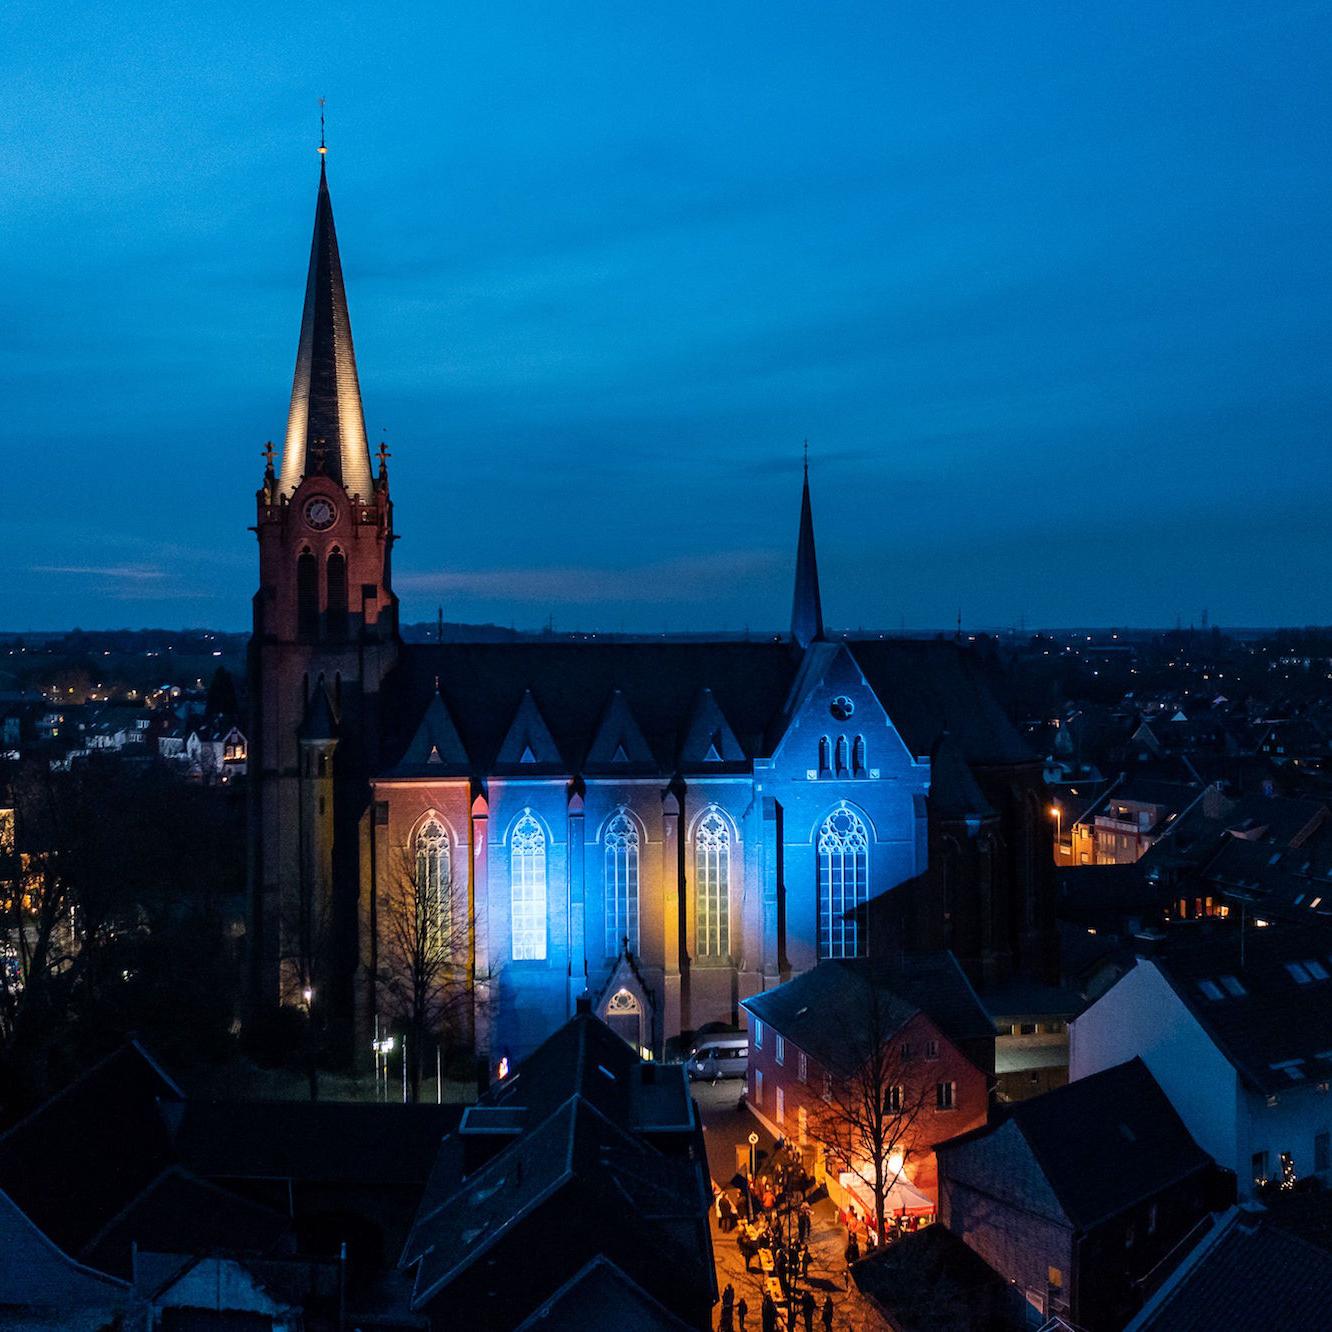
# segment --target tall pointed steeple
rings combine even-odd
[[[321,472],[340,482],[349,494],[358,494],[368,500],[372,493],[372,476],[344,284],[325,169],[325,157],[321,146],[320,178],[302,322],[280,478],[280,493],[290,496],[304,475]]]
[[[808,458],[805,454],[802,502],[797,552],[791,627],[791,637],[800,648],[807,648],[811,642],[824,639],[824,631],[816,557],[808,469]]]

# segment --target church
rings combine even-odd
[[[574,1014],[581,995],[630,1042],[658,1058],[672,1036],[743,1019],[740,1001],[826,960],[902,948],[951,948],[977,987],[1057,978],[1053,869],[1040,766],[1001,710],[973,653],[952,641],[831,640],[824,633],[808,467],[800,500],[790,635],[762,641],[564,641],[549,637],[498,643],[404,643],[392,583],[393,514],[386,450],[371,459],[324,158],[285,442],[276,468],[271,446],[256,509],[259,569],[249,661],[251,799],[248,946],[253,1003],[315,1008],[361,1060],[390,1012],[385,958],[407,900],[426,903],[467,1001],[467,1038],[492,1065],[521,1058]]]

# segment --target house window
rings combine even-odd
[[[314,641],[318,637],[319,614],[318,563],[313,553],[307,549],[300,554],[297,560],[296,578],[297,592],[297,635],[299,640],[306,642]]]
[[[939,1045],[937,1040],[927,1040],[924,1049],[926,1059],[933,1060],[939,1058]]]
[[[904,1090],[902,1084],[894,1084],[887,1089],[886,1100],[886,1108],[889,1114],[900,1114],[902,1110],[904,1101]]]
[[[854,909],[868,900],[868,834],[863,822],[855,811],[842,804],[825,819],[817,839],[819,898],[819,958],[841,958],[859,956],[858,922],[851,915]]]
[[[833,1098],[832,1091],[832,1082],[831,1075],[826,1072],[823,1074],[822,1099],[826,1102],[831,1103]]]
[[[1314,1172],[1319,1173],[1326,1173],[1332,1166],[1332,1141],[1327,1130],[1314,1134]]]
[[[784,1090],[782,1086],[778,1085],[775,1092],[775,1120],[778,1125],[784,1125]]]
[[[904,1060],[910,1059],[912,1055],[912,1044],[908,1041],[903,1041],[900,1046],[900,1057]]]
[[[936,1084],[936,1109],[941,1110],[951,1110],[956,1108],[956,1081],[941,1081]]]
[[[327,562],[327,624],[330,637],[336,639],[344,638],[348,631],[348,600],[347,563],[345,555],[335,547]]]
[[[547,955],[547,862],[545,833],[530,811],[526,811],[514,827],[511,840],[512,957],[516,960],[543,960]]]
[[[807,1056],[804,1051],[799,1051],[797,1055],[797,1077],[799,1082],[803,1083],[807,1083],[808,1079],[808,1065]]]
[[[774,1056],[776,1064],[780,1066],[785,1064],[785,1044],[784,1037],[780,1034],[776,1034],[774,1042]]]
[[[755,1018],[753,1022],[753,1043],[756,1049],[763,1049],[763,1024],[761,1020]]]
[[[607,824],[604,839],[605,944],[607,957],[617,957],[623,945],[636,954],[638,950],[639,859],[640,841],[637,826],[625,810],[621,809]]]
[[[415,883],[418,908],[424,908],[426,913],[418,919],[428,921],[433,914],[437,929],[442,924],[451,878],[451,861],[448,835],[440,821],[432,817],[422,827],[416,836],[415,851],[416,864]]]
[[[714,808],[706,812],[698,822],[695,832],[695,880],[697,911],[697,953],[699,957],[726,957],[729,953],[729,871],[731,835],[728,825]]]
[[[754,1081],[755,1089],[755,1104],[760,1107],[763,1102],[763,1074],[761,1070],[755,1070],[755,1077]]]
[[[1037,1024],[1033,1022],[1024,1022],[1019,1025],[1019,1034],[1025,1036],[1034,1035],[1037,1031]]]

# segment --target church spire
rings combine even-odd
[[[322,472],[340,483],[347,492],[368,499],[372,493],[371,469],[345,290],[325,169],[326,157],[321,133],[319,184],[313,237],[298,351],[280,479],[281,494],[292,495],[303,475]]]
[[[806,441],[801,514],[797,550],[791,629],[791,637],[799,647],[804,648],[824,637],[824,631],[816,557],[808,469],[808,445]]]

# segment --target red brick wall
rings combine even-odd
[[[913,1052],[903,1075],[918,1077],[926,1095],[925,1106],[906,1134],[906,1174],[913,1184],[932,1198],[937,1198],[937,1168],[933,1145],[987,1123],[988,1097],[986,1076],[957,1049],[925,1014],[916,1014],[895,1038],[895,1042],[910,1042]],[[797,1140],[799,1107],[807,1109],[810,1140],[815,1139],[820,1114],[827,1111],[822,1099],[823,1070],[811,1056],[807,1060],[807,1081],[799,1081],[800,1049],[786,1040],[783,1064],[776,1063],[778,1033],[764,1022],[761,1049],[754,1041],[755,1020],[751,1015],[748,1095],[750,1105],[763,1119],[793,1141]],[[955,1109],[938,1111],[935,1106],[934,1084],[946,1081],[956,1083]],[[937,1041],[938,1058],[925,1057],[926,1042]],[[784,1093],[783,1121],[777,1119],[777,1089]],[[762,1074],[762,1100],[757,1095],[757,1075]]]

